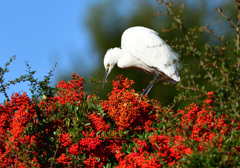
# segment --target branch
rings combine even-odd
[[[216,35],[215,35],[213,31],[209,29],[209,26],[204,26],[206,27],[203,27],[206,31],[207,32],[213,36],[213,38],[217,39],[227,48],[229,48],[232,53],[238,57],[238,54],[224,41],[223,38]]]
[[[190,87],[181,85],[178,85],[179,87],[187,90],[191,90],[197,92],[195,91],[200,92],[205,94],[206,92],[202,90],[195,88]],[[201,97],[200,95],[199,97]]]
[[[3,92],[5,97],[8,102],[9,100],[9,96],[7,94],[6,90],[7,90],[9,85],[11,84],[9,83],[5,83],[4,80],[4,74],[7,72],[9,72],[8,66],[16,59],[16,56],[15,55],[10,58],[10,59],[5,65],[4,69],[0,67],[0,85],[1,83],[0,88],[0,92]]]
[[[1,89],[0,92],[4,92],[3,93],[5,97],[7,102],[9,101],[9,98],[7,94],[5,85],[2,80],[1,78],[0,81],[1,87],[0,85]]]
[[[238,12],[238,23],[236,24],[232,21],[230,17],[228,17],[223,13],[222,8],[221,10],[219,6],[217,9],[217,10],[225,19],[229,21],[232,26],[236,29],[237,35],[236,43],[237,49],[237,53],[235,54],[235,51],[234,53],[230,47],[229,47],[231,51],[237,56],[237,68],[239,71],[240,65],[240,61],[238,52],[239,50],[239,32],[240,16],[240,4],[239,0],[235,0],[237,4]],[[221,39],[220,41],[222,42]],[[226,45],[225,43],[224,45]]]
[[[237,5],[238,9],[238,22],[236,30],[237,30],[237,54],[239,51],[239,36],[240,32],[239,32],[240,18],[240,4],[239,0],[236,0]],[[238,54],[237,56],[237,70],[239,70],[240,68],[240,59]]]
[[[239,27],[234,23],[233,22],[230,17],[228,17],[225,15],[220,7],[216,8],[216,10],[227,20],[231,23],[234,28],[235,28]]]

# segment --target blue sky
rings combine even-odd
[[[16,55],[16,60],[9,66],[10,72],[5,77],[6,80],[12,80],[21,75],[26,74],[26,69],[25,61],[29,63],[33,70],[37,70],[36,77],[42,79],[56,62],[58,63],[56,70],[54,74],[63,73],[66,69],[69,73],[71,70],[71,63],[76,59],[83,59],[85,66],[93,66],[94,64],[93,57],[88,57],[86,53],[91,49],[91,42],[89,33],[85,24],[85,20],[87,12],[91,4],[95,2],[94,0],[88,1],[63,1],[65,0],[51,1],[43,0],[39,1],[25,0],[21,1],[15,0],[10,1],[0,1],[0,67],[4,66],[11,56]],[[28,85],[26,84],[17,84],[16,86],[12,86],[8,92],[9,96],[13,92],[28,91]],[[77,58],[69,55],[85,55],[86,57]],[[4,95],[0,93],[0,102],[4,101]]]
[[[56,84],[56,77],[60,76],[61,73],[69,73],[69,77],[74,70],[72,63],[77,60],[83,61],[81,65],[89,70],[80,75],[89,75],[90,71],[94,69],[95,62],[99,60],[91,54],[93,49],[91,38],[85,21],[89,7],[94,3],[99,1],[95,0],[79,1],[75,0],[69,1],[62,0],[54,1],[40,0],[42,1],[24,0],[10,0],[8,1],[0,1],[0,67],[4,67],[4,64],[8,61],[11,56],[16,55],[16,60],[9,66],[10,72],[5,77],[6,80],[12,80],[21,75],[26,74],[26,68],[25,61],[29,63],[33,70],[37,70],[36,77],[42,80],[44,75],[46,75],[56,62],[58,63],[53,80]],[[8,95],[14,92],[28,91],[28,84],[26,83],[11,86],[8,91]],[[213,9],[223,2],[222,0],[214,0],[215,3],[211,3],[211,7],[214,5],[212,12],[217,12]],[[0,92],[0,103],[2,103],[4,99],[4,95]],[[131,1],[133,6],[135,1]],[[128,2],[127,0],[123,2]]]

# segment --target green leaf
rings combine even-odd
[[[70,131],[71,135],[75,138],[76,134],[76,130],[75,129],[71,129]]]
[[[123,133],[122,129],[119,129],[119,135],[121,139],[123,135]]]

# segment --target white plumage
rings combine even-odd
[[[142,70],[146,72],[154,75],[154,79],[152,83],[146,88],[143,94],[148,94],[153,85],[157,80],[159,78],[174,83],[181,81],[177,71],[178,55],[172,51],[172,49],[158,36],[157,32],[147,28],[138,26],[136,27],[132,27],[125,30],[122,36],[121,43],[121,48],[117,48],[109,49],[106,54],[104,58],[104,66],[106,70],[104,79],[103,86],[109,73],[110,73],[113,67],[117,64],[119,68],[134,68]]]

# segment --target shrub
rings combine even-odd
[[[172,46],[177,50],[181,50],[185,53],[184,57],[193,56],[197,58],[200,70],[205,71],[199,76],[191,72],[191,68],[183,69],[184,74],[182,80],[177,86],[179,93],[174,99],[174,103],[166,107],[162,107],[160,102],[156,100],[150,100],[146,97],[140,98],[133,88],[134,81],[120,75],[113,83],[113,88],[107,100],[100,100],[98,96],[84,92],[84,78],[74,73],[71,80],[67,82],[63,80],[55,87],[49,87],[49,81],[54,69],[41,81],[34,78],[34,73],[28,64],[28,75],[24,75],[12,81],[5,82],[4,76],[8,71],[8,67],[15,57],[11,58],[4,68],[0,68],[0,91],[7,98],[0,106],[0,167],[239,167],[240,148],[239,93],[239,70],[240,66],[239,57],[239,18],[236,23],[226,16],[222,9],[217,8],[218,12],[231,23],[236,30],[236,40],[227,42],[223,38],[218,36],[206,26],[190,28],[185,27],[182,17],[183,4],[177,13],[172,2],[159,0],[159,3],[166,7],[168,16],[172,19],[173,24],[170,30],[174,29],[182,32],[182,36],[174,40]],[[32,97],[28,97],[26,93],[15,93],[9,98],[6,91],[12,84],[26,81],[30,82]],[[212,46],[206,42],[202,50],[197,45],[197,40],[204,31],[208,33],[221,42],[223,46]],[[204,84],[201,88],[194,80],[203,80]],[[177,109],[172,108],[178,104],[183,104]],[[236,0],[236,5],[239,11],[240,3]],[[236,49],[231,45],[236,41]]]
[[[13,165],[17,167],[110,167],[143,167],[186,166],[202,166],[206,167],[217,166],[239,166],[239,138],[238,138],[240,126],[239,122],[231,119],[228,115],[218,115],[213,109],[216,99],[213,92],[207,93],[205,101],[199,106],[193,103],[184,109],[180,109],[175,112],[170,109],[162,108],[160,104],[154,100],[149,100],[145,97],[140,99],[137,93],[132,89],[133,81],[121,76],[117,77],[117,81],[113,81],[113,91],[108,96],[108,100],[100,101],[96,95],[88,95],[83,89],[83,78],[73,73],[72,78],[69,82],[62,81],[58,83],[55,96],[47,98],[41,99],[38,104],[33,103],[25,94],[16,94],[11,97],[11,100],[0,106],[1,114],[0,129],[1,133],[0,144],[0,167],[9,167]]]

